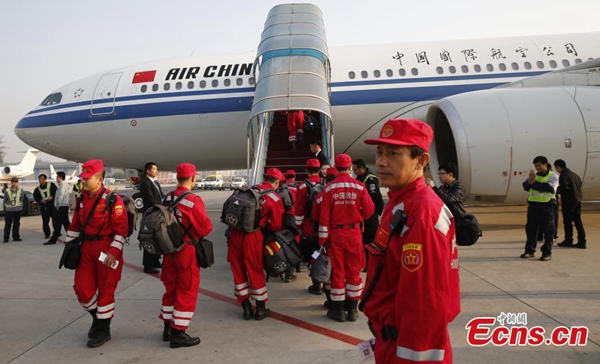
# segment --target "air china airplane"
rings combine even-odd
[[[456,161],[469,200],[494,203],[523,202],[524,194],[521,186],[536,155],[546,155],[551,161],[561,158],[582,177],[586,199],[600,196],[600,84],[600,33],[587,33],[455,41],[407,43],[329,48],[327,58],[330,64],[328,87],[332,123],[335,133],[335,153],[346,153],[373,163],[374,148],[363,144],[363,139],[377,137],[382,124],[390,118],[418,118],[434,126],[435,137],[431,150],[433,171],[443,161]],[[239,169],[247,166],[249,120],[257,85],[263,75],[257,55],[252,53],[217,56],[198,56],[142,63],[104,72],[70,83],[55,90],[17,123],[15,133],[26,143],[52,155],[79,162],[100,157],[110,166],[138,169],[151,159],[164,170],[171,170],[182,161],[194,162],[201,170]]]
[[[23,159],[20,164],[14,165],[8,165],[0,168],[0,182],[8,182],[14,177],[21,178],[33,174],[35,164],[39,150],[31,148],[26,153]]]

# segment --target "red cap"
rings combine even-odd
[[[296,176],[296,171],[292,169],[290,169],[286,171],[285,174],[287,176],[291,176],[289,175]]]
[[[312,159],[308,159],[306,163],[306,168],[320,168],[320,162],[319,160],[315,158],[310,158]]]
[[[380,132],[380,137],[376,139],[368,139],[363,142],[366,144],[376,145],[381,144],[386,144],[400,146],[417,146],[427,151],[428,151],[433,138],[433,130],[429,125],[419,120],[409,119],[391,119],[384,124]]]
[[[196,166],[190,163],[182,163],[176,166],[177,179],[178,178],[188,178],[193,176],[196,175]]]
[[[338,168],[347,168],[351,167],[352,161],[351,157],[349,155],[345,154],[340,154],[335,157],[335,167]]]
[[[334,167],[329,167],[326,171],[326,175],[329,176],[336,176],[338,173],[336,168]]]
[[[270,176],[276,178],[281,181],[285,180],[285,178],[281,171],[277,168],[270,168],[266,170],[265,176]]]
[[[82,173],[77,176],[85,179],[90,178],[95,175],[104,171],[104,165],[102,160],[96,159],[95,160],[91,160],[87,161],[82,164]]]

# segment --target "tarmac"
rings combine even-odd
[[[371,337],[363,314],[357,322],[339,323],[326,318],[323,306],[324,296],[316,296],[307,292],[310,281],[305,267],[294,282],[287,283],[271,278],[267,284],[272,317],[261,321],[243,321],[241,308],[234,299],[232,276],[226,258],[225,227],[219,220],[222,203],[230,192],[203,191],[198,194],[203,198],[215,229],[209,238],[214,242],[216,264],[201,272],[201,285],[196,313],[187,332],[202,339],[201,345],[189,348],[170,349],[162,340],[162,321],[158,319],[163,287],[158,275],[143,274],[141,265],[142,255],[135,238],[124,249],[125,264],[117,292],[115,317],[111,326],[112,339],[100,348],[86,348],[87,334],[91,319],[78,303],[72,288],[73,271],[57,268],[63,245],[44,246],[40,215],[23,217],[21,221],[21,242],[0,243],[0,363],[175,363],[190,362],[213,363],[363,363],[356,345]],[[587,232],[588,250],[554,247],[552,261],[542,262],[537,259],[520,259],[525,239],[526,206],[490,207],[469,207],[469,212],[476,215],[485,233],[475,246],[459,248],[462,312],[449,326],[455,363],[600,363],[600,203],[585,203],[583,211],[583,220]],[[474,348],[467,341],[466,323],[477,317],[496,317],[502,313],[527,313],[527,327],[542,326],[548,335],[556,327],[587,327],[590,333],[584,345],[495,346],[491,344]],[[562,221],[558,233],[562,239]]]

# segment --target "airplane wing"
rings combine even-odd
[[[531,77],[518,81],[496,87],[499,88],[517,88],[540,87],[563,86],[600,86],[600,58],[591,59],[591,60],[560,69],[537,76]]]

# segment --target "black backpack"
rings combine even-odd
[[[475,216],[470,214],[465,214],[465,216],[459,219],[460,218],[455,217],[456,237],[456,244],[460,246],[470,246],[476,243],[479,237],[482,236],[482,230]]]
[[[286,272],[291,267],[299,267],[302,260],[302,257],[299,245],[296,243],[294,235],[290,230],[284,230],[276,232],[270,233],[265,240],[264,251],[264,267],[270,277],[277,277]]]
[[[312,206],[315,199],[318,194],[323,190],[324,186],[320,183],[316,183],[314,184],[307,179],[304,181],[308,189],[306,205],[305,206],[305,218],[309,218],[312,219]]]
[[[115,192],[111,192],[107,198],[107,204],[108,210],[112,212],[112,208],[115,204],[117,199],[117,195],[121,197],[125,206],[125,210],[127,214],[128,219],[129,227],[128,233],[126,237],[130,237],[133,233],[136,228],[137,218],[138,213],[136,208],[134,199],[130,197],[125,195],[116,194]]]
[[[309,134],[312,133],[318,133],[320,130],[319,124],[314,116],[311,115],[307,115],[304,125],[303,129],[305,133]]]
[[[271,189],[262,191],[254,187],[249,188],[237,188],[232,194],[224,203],[221,216],[220,221],[233,228],[247,232],[258,230],[261,217],[261,200],[264,195],[274,191]]]

